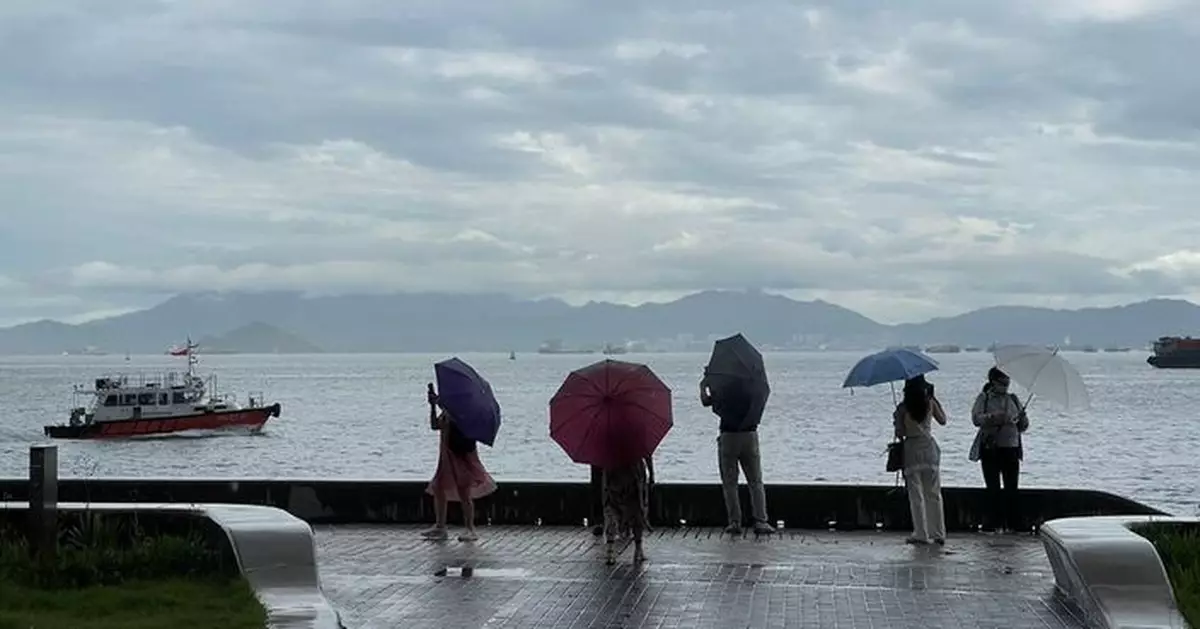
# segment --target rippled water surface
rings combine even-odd
[[[428,430],[424,392],[436,355],[316,355],[308,356],[204,356],[201,370],[218,374],[220,389],[238,392],[261,391],[284,407],[282,417],[271,421],[263,435],[103,442],[59,442],[62,475],[190,477],[425,478],[436,461],[436,435]],[[1145,364],[1143,353],[1068,355],[1091,387],[1093,410],[1068,415],[1035,401],[1026,438],[1026,486],[1100,488],[1124,494],[1178,514],[1195,514],[1200,504],[1200,421],[1196,407],[1200,370],[1156,370]],[[893,478],[883,471],[882,449],[889,436],[891,400],[887,387],[849,392],[839,385],[858,355],[835,353],[770,353],[766,357],[774,390],[760,432],[768,481],[890,483]],[[548,437],[547,402],[569,370],[596,359],[588,356],[544,356],[530,354],[509,360],[507,355],[463,355],[491,380],[504,409],[504,427],[494,449],[481,448],[485,463],[497,478],[587,478],[587,470],[573,464]],[[179,360],[164,356],[102,357],[0,357],[0,476],[24,476],[29,444],[42,443],[41,425],[63,421],[71,404],[71,387],[110,372],[152,373],[180,366]],[[707,356],[696,354],[651,354],[625,358],[648,363],[675,391],[675,425],[655,458],[661,479],[715,481],[716,418],[696,400],[697,379]],[[966,459],[974,432],[967,413],[991,359],[986,353],[938,356],[943,370],[930,376],[950,416],[950,425],[939,430],[945,485],[982,485],[978,468]]]

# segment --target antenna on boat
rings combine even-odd
[[[195,351],[200,345],[193,343],[189,335],[187,338],[185,349],[184,351],[188,360],[188,376],[194,376],[194,368],[198,363],[198,358]]]

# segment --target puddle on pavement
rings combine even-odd
[[[522,568],[478,568],[474,570],[474,577],[508,578],[525,578],[529,576],[530,571]]]
[[[433,576],[440,577],[485,578],[520,579],[528,578],[530,574],[529,570],[521,568],[474,568],[470,566],[446,566],[435,571]]]

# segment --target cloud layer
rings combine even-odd
[[[944,0],[864,1],[800,5],[782,0],[615,2],[516,0],[507,2],[342,0],[331,2],[89,0],[14,0],[0,10],[0,213],[0,322],[43,317],[85,317],[141,305],[183,290],[285,288],[324,292],[426,289],[641,300],[710,288],[760,287],[838,302],[885,321],[912,319],[1002,302],[1068,306],[1200,294],[1200,220],[1192,206],[1200,195],[1200,79],[1185,62],[1200,52],[1200,4],[1181,0],[1019,0],[982,6]]]

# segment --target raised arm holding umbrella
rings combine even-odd
[[[440,432],[438,465],[426,490],[434,499],[435,526],[421,534],[428,539],[443,540],[448,538],[447,521],[448,502],[457,501],[462,504],[465,532],[459,536],[460,541],[468,542],[476,540],[474,500],[495,492],[496,484],[484,467],[478,455],[476,443],[493,444],[500,426],[500,408],[489,383],[471,367],[457,357],[435,364],[437,390],[431,382],[427,388],[431,428]]]

